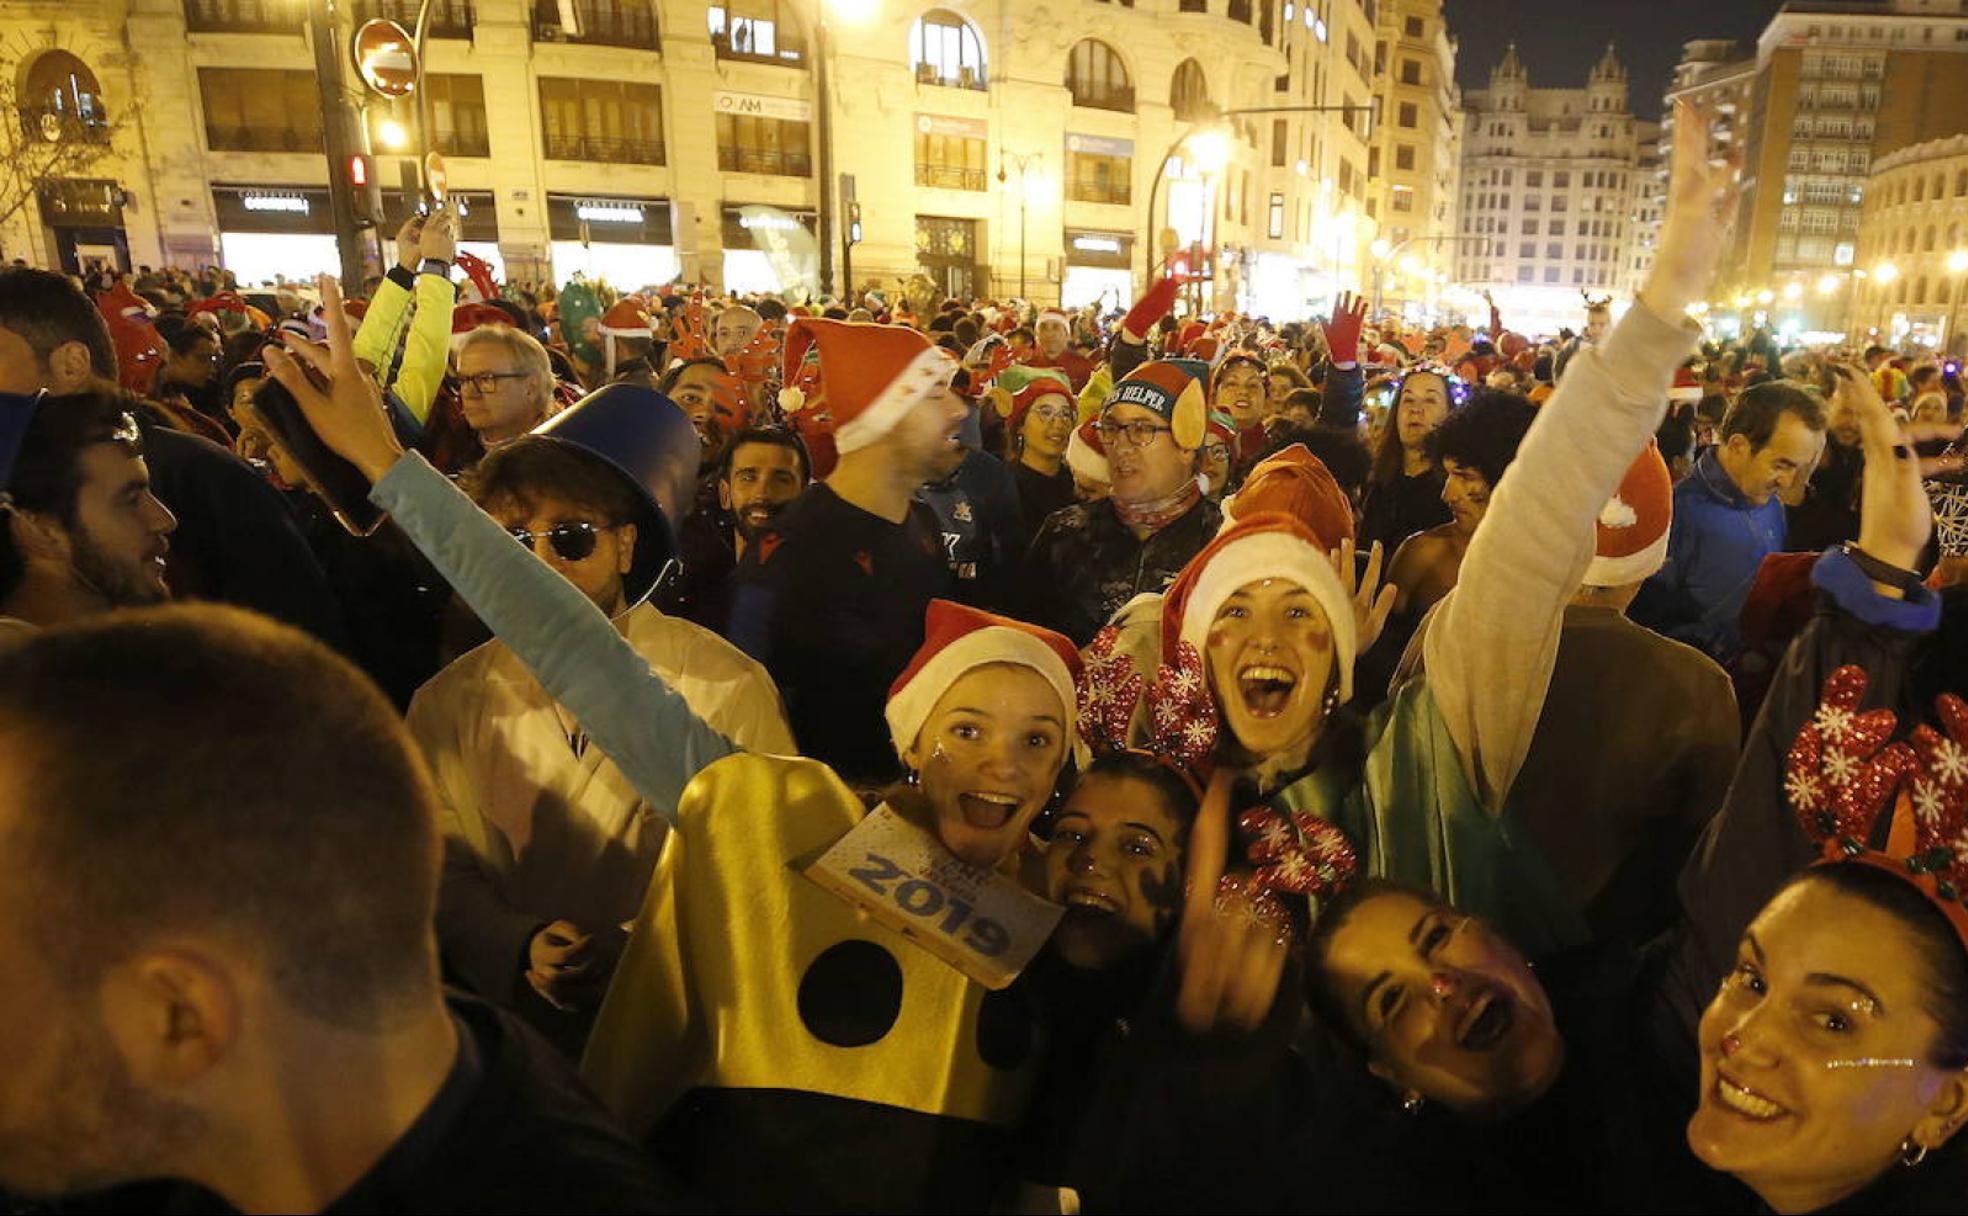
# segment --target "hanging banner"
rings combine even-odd
[[[988,138],[988,125],[986,120],[918,113],[915,120],[917,132],[925,135],[984,140]]]
[[[1081,134],[1067,134],[1066,139],[1066,150],[1070,155],[1075,153],[1119,158],[1131,158],[1134,153],[1133,140]]]

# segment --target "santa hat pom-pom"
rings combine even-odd
[[[781,389],[777,395],[777,402],[781,410],[788,413],[796,413],[803,409],[806,403],[806,394],[797,387],[788,386]]]
[[[1599,524],[1610,529],[1618,529],[1630,527],[1638,522],[1638,516],[1634,508],[1617,495],[1606,502],[1599,516]]]

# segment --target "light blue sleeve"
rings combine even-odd
[[[371,490],[371,501],[387,512],[492,631],[526,665],[552,697],[564,705],[649,804],[673,822],[682,790],[699,770],[740,749],[697,717],[680,694],[669,687],[584,594],[521,546],[424,459],[411,452],[399,459]]]

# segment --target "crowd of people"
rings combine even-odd
[[[1123,314],[875,291],[805,303],[571,281],[555,292],[495,281],[441,205],[397,232],[390,272],[347,296],[333,279],[257,293],[210,271],[71,277],[0,269],[0,1075],[0,1205],[15,1211],[1417,1211],[1962,1212],[1968,1194],[1968,497],[1957,364],[1876,348],[1783,350],[1767,333],[1707,342],[1687,311],[1710,287],[1737,187],[1693,111],[1677,120],[1671,200],[1652,272],[1626,308],[1586,299],[1577,334],[1521,336],[1492,305],[1484,324],[1418,328],[1343,295],[1314,323],[1176,313],[1182,283],[1158,280]]]

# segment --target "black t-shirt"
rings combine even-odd
[[[901,771],[884,722],[887,691],[922,643],[927,604],[952,592],[935,515],[918,502],[901,524],[891,523],[843,500],[823,483],[804,492],[747,551],[737,570],[729,637],[768,668],[779,688],[801,753],[826,763],[847,779],[876,785],[894,779]]]
[[[563,1057],[513,1015],[454,991],[446,1000],[459,1033],[459,1052],[448,1076],[426,1109],[374,1166],[323,1211],[344,1216],[373,1213],[656,1213],[695,1210],[649,1156],[618,1131]],[[234,1210],[217,1196],[193,1184],[165,1180],[64,1199],[34,1210],[63,1213],[228,1213]]]
[[[1031,543],[1049,516],[1076,503],[1076,494],[1073,478],[1063,465],[1058,473],[1048,476],[1019,461],[1013,461],[1011,465],[1019,496],[1022,513],[1022,526],[1017,547],[1021,558],[1030,549]]]

